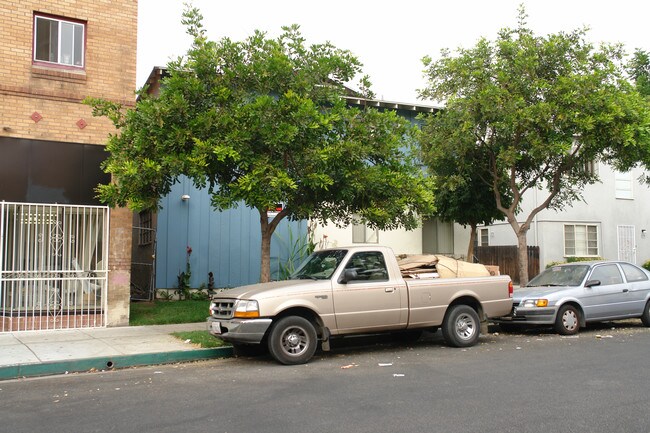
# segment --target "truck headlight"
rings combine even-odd
[[[260,317],[258,302],[253,300],[237,300],[236,302],[234,316],[236,318],[255,318]]]
[[[547,307],[548,305],[548,299],[527,299],[522,302],[520,306],[528,308],[535,307]]]

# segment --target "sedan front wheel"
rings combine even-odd
[[[573,335],[578,333],[580,326],[580,314],[577,308],[572,305],[564,305],[559,309],[554,326],[556,332],[562,335]]]

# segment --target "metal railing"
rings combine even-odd
[[[0,332],[93,327],[105,326],[106,310],[109,211],[108,207],[47,204],[15,203],[2,201],[0,205]]]

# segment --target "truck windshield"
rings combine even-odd
[[[329,279],[336,270],[347,253],[347,250],[326,250],[315,252],[308,257],[290,277],[292,279]]]

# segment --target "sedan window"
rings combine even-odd
[[[626,263],[622,263],[621,266],[625,275],[627,281],[630,282],[647,281],[648,279],[647,275],[640,269],[635,266]]]
[[[599,280],[602,286],[624,283],[622,277],[618,268],[615,264],[599,265],[594,269],[590,277],[591,280]]]

